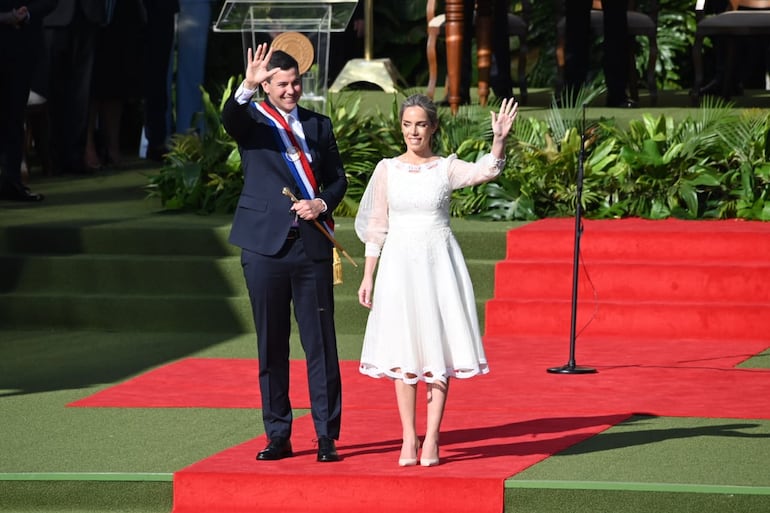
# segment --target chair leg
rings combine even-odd
[[[520,43],[518,65],[518,78],[520,91],[519,102],[520,105],[526,105],[528,96],[527,87],[527,78],[526,74],[527,60],[528,46],[526,42],[526,36],[523,37]]]
[[[559,30],[557,34],[556,49],[555,47],[556,63],[557,68],[556,72],[554,92],[556,97],[560,98],[563,92],[564,85],[565,63],[565,47],[566,43],[565,39],[566,37],[563,31]]]
[[[481,106],[486,106],[489,95],[489,86],[493,44],[492,35],[493,30],[492,9],[491,1],[485,2],[477,2],[475,21],[475,32],[477,44],[477,60],[478,90],[479,102]]]
[[[637,74],[635,58],[636,52],[636,48],[638,45],[634,36],[629,36],[628,46],[630,50],[628,54],[628,64],[627,85],[630,97],[634,102],[639,102],[638,79],[638,74]]]
[[[426,94],[429,98],[434,99],[435,91],[437,80],[437,60],[436,47],[438,36],[439,28],[429,27],[426,47],[426,51],[428,63],[429,75],[428,84]]]
[[[690,94],[692,106],[698,106],[700,103],[700,91],[703,81],[703,64],[702,57],[703,35],[696,33],[692,49],[692,53],[694,72],[694,78],[693,87]]]
[[[722,82],[722,97],[726,100],[730,100],[733,93],[733,84],[737,83],[734,63],[735,61],[736,43],[734,36],[727,38],[727,47],[724,79]]]
[[[658,94],[656,76],[656,67],[658,51],[656,37],[651,37],[649,40],[649,55],[647,67],[647,84],[649,92],[651,104],[653,107],[657,105]]]

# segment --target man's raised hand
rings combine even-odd
[[[272,55],[272,49],[268,47],[267,42],[257,45],[256,52],[249,48],[247,54],[247,62],[244,83],[244,87],[253,90],[257,89],[262,82],[268,80],[280,70],[280,68],[274,68],[269,71],[267,67]]]

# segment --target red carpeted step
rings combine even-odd
[[[580,244],[582,257],[604,260],[609,257],[618,259],[694,261],[736,259],[746,262],[754,261],[767,262],[767,256],[770,252],[770,223],[739,221],[703,221],[621,219],[617,220],[584,220]],[[529,258],[572,259],[574,247],[574,218],[541,220],[508,232],[506,259]]]
[[[683,339],[701,338],[706,339],[724,339],[726,343],[735,339],[767,339],[767,321],[770,317],[770,303],[760,304],[743,303],[728,304],[688,303],[600,302],[595,304],[587,301],[578,302],[576,329],[587,336],[594,336],[622,338]],[[486,336],[524,335],[543,336],[565,336],[569,334],[571,318],[571,301],[562,300],[492,299],[486,304]]]
[[[766,257],[770,252],[770,223],[738,221],[701,221],[622,219],[583,222],[578,280],[578,312],[576,328],[589,336],[706,339],[754,339],[766,337],[764,325],[770,316],[770,266]],[[507,236],[507,259],[496,266],[494,298],[486,304],[486,335],[562,335],[570,333],[575,219],[547,219],[510,231]]]
[[[710,265],[673,263],[600,261],[583,261],[579,269],[578,282],[581,299],[590,300],[595,296],[600,300],[644,300],[705,302],[744,302],[749,297],[753,301],[770,302],[770,263],[746,264],[719,263]],[[573,262],[546,260],[509,260],[496,264],[494,298],[571,299]]]

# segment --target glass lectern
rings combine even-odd
[[[314,51],[314,60],[310,70],[303,75],[303,100],[321,102],[325,111],[327,91],[330,42],[330,32],[344,32],[350,20],[357,4],[357,0],[225,0],[224,4],[214,27],[215,32],[242,32],[244,63],[247,49],[252,48],[263,42],[269,42],[281,33],[290,32],[298,32],[304,35],[311,41]]]

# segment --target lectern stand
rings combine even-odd
[[[262,42],[269,42],[275,37],[284,32],[298,32],[305,35],[313,44],[314,52],[314,60],[310,70],[303,75],[303,102],[319,102],[322,111],[326,110],[327,91],[330,44],[330,32],[343,32],[350,21],[358,0],[225,0],[224,4],[214,27],[215,32],[242,32],[245,62],[247,48],[254,48]]]
[[[384,92],[391,93],[396,92],[399,83],[406,84],[389,58],[373,59],[372,54],[374,25],[373,20],[373,0],[364,0],[365,32],[365,54],[363,59],[354,59],[346,63],[344,67],[330,88],[330,92],[338,92],[347,86],[357,82],[366,82],[375,84],[382,88]]]

